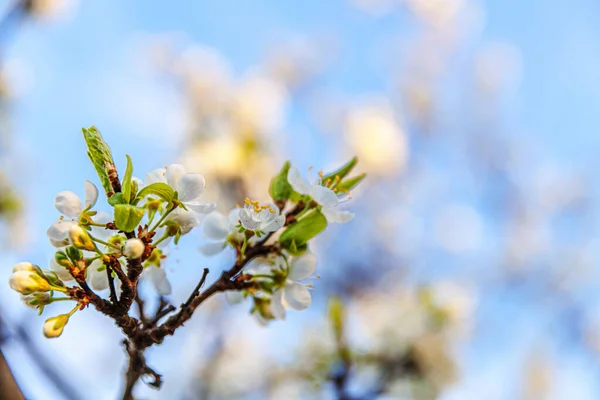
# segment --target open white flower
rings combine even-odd
[[[317,261],[315,256],[311,253],[307,253],[299,257],[292,258],[290,264],[287,278],[283,287],[274,292],[271,299],[271,311],[274,317],[278,319],[284,319],[286,314],[285,308],[292,308],[299,311],[308,308],[311,303],[311,296],[308,288],[309,284],[298,282],[308,278],[314,273]]]
[[[216,211],[211,213],[205,217],[202,223],[202,227],[205,234],[212,241],[199,247],[202,254],[209,256],[214,255],[222,251],[226,246],[228,238],[232,238],[240,242],[243,240],[244,236],[236,227],[240,222],[240,214],[241,208],[235,208],[226,216]],[[252,243],[259,239],[256,235],[249,239],[249,243]]]
[[[166,183],[178,192],[179,200],[184,204],[186,208],[199,213],[208,213],[214,210],[216,206],[215,202],[209,203],[202,203],[200,199],[205,187],[205,179],[201,174],[187,173],[182,165],[178,164],[173,164],[165,168],[156,169],[146,175],[146,186],[158,182]]]
[[[337,192],[326,186],[322,179],[322,173],[319,173],[319,177],[311,184],[303,178],[297,168],[293,166],[288,170],[288,181],[294,190],[301,194],[311,196],[318,204],[322,206],[322,212],[329,222],[340,223],[345,223],[350,221],[354,216],[352,212],[338,210],[337,205],[347,197],[347,193],[341,191]]]
[[[281,215],[278,207],[274,204],[270,203],[262,206],[258,201],[252,201],[246,198],[244,202],[244,207],[239,212],[239,221],[244,228],[251,231],[256,231],[264,233],[268,233],[273,232],[281,228],[285,222],[285,215]]]
[[[170,213],[165,220],[170,220],[176,222],[179,226],[181,230],[181,234],[184,235],[190,232],[196,226],[200,225],[200,221],[198,217],[195,212],[191,211],[187,211],[181,208],[177,208]]]
[[[62,247],[68,245],[68,233],[77,222],[82,212],[92,208],[97,202],[99,192],[96,186],[92,182],[85,180],[85,201],[82,203],[81,199],[74,193],[70,191],[64,191],[57,194],[54,202],[56,209],[64,216],[51,225],[47,231],[47,235],[52,245],[56,247]],[[69,218],[64,220],[64,217]]]

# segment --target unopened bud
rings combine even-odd
[[[143,254],[145,249],[145,245],[141,240],[136,238],[132,238],[127,240],[123,248],[123,255],[130,259],[136,259],[140,258]]]
[[[47,305],[51,303],[51,297],[49,293],[34,293],[36,294],[24,295],[21,296],[21,300],[29,307],[35,309],[40,308],[38,307]]]
[[[38,266],[33,264],[29,262],[19,262],[13,266],[13,268],[12,272],[25,271],[34,272],[39,275],[43,275],[41,270]]]
[[[83,254],[79,249],[74,246],[68,246],[66,249],[66,254],[69,259],[74,263],[78,261],[83,259]]]
[[[54,256],[54,261],[59,265],[65,268],[70,268],[72,264],[67,255],[64,251],[57,251]]]
[[[47,319],[43,327],[43,331],[44,335],[48,338],[54,338],[58,337],[62,334],[63,330],[69,319],[69,316],[65,314]]]
[[[94,243],[88,233],[82,228],[78,225],[74,225],[69,231],[69,237],[71,242],[76,248],[91,251],[95,251],[96,247]]]
[[[50,284],[43,278],[35,272],[27,271],[17,271],[12,274],[9,280],[9,284],[12,289],[24,295],[26,295],[37,292],[44,292],[50,290]]]

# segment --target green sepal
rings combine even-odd
[[[351,178],[339,183],[336,187],[339,191],[349,191],[353,189],[355,187],[366,177],[365,173],[362,174],[355,177]]]
[[[118,229],[124,232],[132,232],[140,223],[144,215],[144,209],[133,205],[125,204],[116,204],[114,208],[115,223]]]
[[[293,190],[293,189],[287,178],[290,167],[291,166],[289,161],[286,161],[283,166],[280,172],[276,176],[272,178],[270,184],[269,193],[274,201],[284,201],[290,198],[295,195],[299,196],[299,194]]]
[[[280,236],[279,240],[285,248],[296,253],[300,253],[306,251],[308,241],[323,231],[327,225],[327,221],[324,215],[319,210],[314,210],[299,220],[288,227]]]
[[[149,195],[155,195],[166,201],[170,201],[174,198],[175,194],[173,190],[168,184],[160,182],[151,184],[145,187],[138,193],[136,198],[133,204],[136,204],[145,197]]]
[[[128,203],[124,200],[123,193],[119,192],[120,193],[116,193],[107,200],[110,205],[114,207],[115,206],[118,204],[124,204]]]
[[[88,149],[87,153],[96,171],[100,181],[104,189],[108,196],[112,195],[114,192],[111,185],[108,173],[109,169],[114,169],[115,166],[110,148],[106,142],[103,139],[96,127],[92,126],[89,129],[82,128],[83,135]]]
[[[132,179],[133,168],[130,156],[126,154],[127,162],[126,170],[122,182],[122,188],[123,198],[127,204],[131,201]]]
[[[334,180],[337,175],[341,179],[342,179],[348,175],[358,162],[358,158],[354,156],[351,160],[337,170],[327,174],[323,176],[322,180],[323,182],[327,180],[328,179]]]
[[[66,254],[73,263],[75,263],[83,258],[83,253],[73,245],[69,245],[71,246],[66,247],[65,252],[66,250]]]

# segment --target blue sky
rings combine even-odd
[[[10,47],[7,58],[22,60],[33,80],[30,89],[14,103],[15,156],[11,161],[9,173],[27,199],[28,222],[33,236],[27,248],[2,257],[6,266],[20,258],[45,260],[53,252],[45,236],[46,227],[57,218],[52,199],[61,189],[83,193],[83,181],[94,176],[93,168],[87,163],[80,127],[97,125],[111,144],[117,161],[123,162],[125,152],[133,157],[137,171],[146,171],[172,162],[182,148],[181,133],[172,124],[179,103],[175,93],[149,71],[140,55],[145,35],[181,31],[193,41],[213,47],[224,55],[238,73],[259,62],[270,48],[294,37],[333,37],[340,52],[332,68],[318,79],[321,86],[349,97],[389,91],[387,54],[381,50],[387,39],[412,33],[413,24],[401,10],[379,17],[369,15],[346,1],[258,2],[189,1],[181,4],[107,0],[80,2],[72,18],[61,22],[26,23]],[[505,134],[528,143],[539,162],[594,172],[600,141],[597,106],[600,102],[600,3],[592,0],[567,1],[496,1],[475,2],[484,10],[483,24],[462,50],[467,53],[490,41],[508,42],[521,53],[522,69],[519,83],[503,97],[501,121]],[[515,385],[499,385],[505,380],[519,378],[513,367],[521,365],[527,349],[539,340],[547,327],[555,325],[555,311],[535,296],[535,289],[527,285],[522,292],[497,288],[482,298],[479,311],[481,330],[459,355],[465,370],[465,380],[447,395],[452,399],[477,398],[501,399],[514,398]],[[600,389],[592,372],[593,361],[576,346],[565,332],[559,330],[553,338],[546,338],[553,353],[561,360],[559,386],[552,398],[597,399]],[[319,138],[299,107],[291,110],[288,132],[311,131],[310,155],[288,149],[288,156],[307,166],[313,162],[332,163],[339,154],[319,146]],[[31,366],[21,360],[21,350],[11,347],[6,353],[24,387],[36,398],[54,398],[25,377]],[[6,314],[19,318],[25,315],[16,295],[4,287],[0,291]],[[48,345],[50,354],[63,354],[66,365],[82,365],[75,355],[67,355],[67,337]],[[113,345],[105,359],[123,357],[117,345],[119,335],[114,329],[106,332]],[[464,107],[460,85],[445,94],[457,108]],[[459,84],[470,71],[457,59],[453,65]],[[106,398],[112,398],[113,389],[85,377]],[[80,324],[107,322],[88,311]],[[162,354],[181,349],[181,344],[166,344]],[[270,337],[287,332],[279,325],[266,334]],[[118,379],[121,363],[105,379]],[[34,337],[42,321],[31,320]],[[471,190],[467,181],[456,196]],[[100,357],[104,349],[91,352]],[[8,277],[8,266],[0,277]],[[39,345],[47,345],[39,334]],[[303,138],[289,137],[295,143]]]

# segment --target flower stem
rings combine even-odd
[[[244,258],[248,243],[248,239],[245,235],[244,237],[244,241],[241,248],[239,260],[242,261],[243,259]]]
[[[69,317],[73,315],[78,309],[79,311],[80,306],[79,304],[77,305],[68,313],[67,314]]]
[[[120,252],[121,250],[120,248],[110,243],[97,238],[91,235],[89,235],[92,240],[96,242],[104,245]],[[98,249],[98,253],[101,254],[101,253]]]
[[[172,207],[167,210],[156,223],[149,231],[152,232],[156,230],[165,219],[175,208],[176,207]]]
[[[157,245],[170,237],[166,232],[162,237],[152,244],[156,247],[157,246],[159,246]]]

